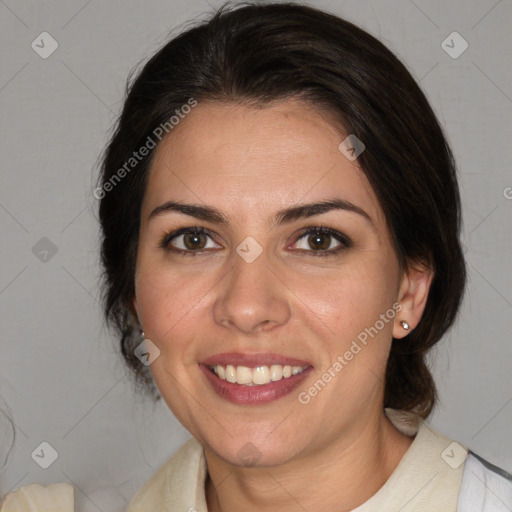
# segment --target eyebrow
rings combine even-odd
[[[284,224],[290,223],[296,220],[311,217],[335,210],[341,210],[351,212],[359,215],[365,219],[376,232],[376,227],[372,219],[368,213],[360,207],[346,200],[338,198],[328,200],[316,203],[309,203],[291,207],[278,211],[273,217],[273,225],[278,226]],[[228,219],[220,210],[213,207],[194,204],[186,204],[175,201],[169,201],[153,209],[148,217],[148,221],[163,214],[171,212],[178,212],[202,220],[225,226],[231,225]]]

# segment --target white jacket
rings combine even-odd
[[[512,512],[512,475],[493,465],[470,450],[464,465],[464,469],[458,501],[457,512]]]

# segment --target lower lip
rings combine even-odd
[[[309,367],[299,374],[284,378],[278,381],[271,381],[269,384],[248,386],[229,382],[220,378],[206,366],[201,364],[199,366],[216,393],[220,396],[234,403],[239,404],[259,405],[273,401],[289,394],[299,386],[305,379],[313,368]]]

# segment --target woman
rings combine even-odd
[[[463,296],[466,272],[460,241],[460,200],[454,161],[436,117],[415,81],[394,55],[373,37],[346,21],[307,6],[261,3],[220,9],[214,17],[174,38],[153,56],[131,84],[117,128],[105,152],[100,185],[94,193],[100,200],[106,317],[119,331],[123,356],[141,386],[162,398],[192,436],[146,483],[129,504],[129,512],[193,510],[214,512],[240,510],[432,511],[511,510],[512,477],[436,431],[425,422],[438,400],[435,385],[424,358],[454,322]]]
[[[100,193],[107,315],[120,329],[124,357],[137,373],[149,368],[161,396],[193,438],[151,478],[131,502],[130,512],[150,510],[308,510],[453,510],[468,505],[495,510],[512,503],[511,482],[424,423],[436,403],[436,389],[424,356],[454,322],[463,294],[466,272],[459,240],[460,202],[453,157],[428,102],[403,65],[380,42],[344,20],[307,7],[283,4],[245,6],[220,12],[210,20],[173,39],[150,60],[133,83],[116,132],[105,155]],[[488,488],[476,479],[481,472],[491,483]]]

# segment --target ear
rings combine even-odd
[[[404,337],[414,329],[419,323],[423,314],[427,301],[431,284],[434,276],[434,271],[424,264],[411,264],[403,273],[399,289],[398,301],[402,307],[395,317],[395,324],[393,330],[393,337],[399,339]],[[405,321],[409,326],[409,330],[405,330],[400,321]]]

